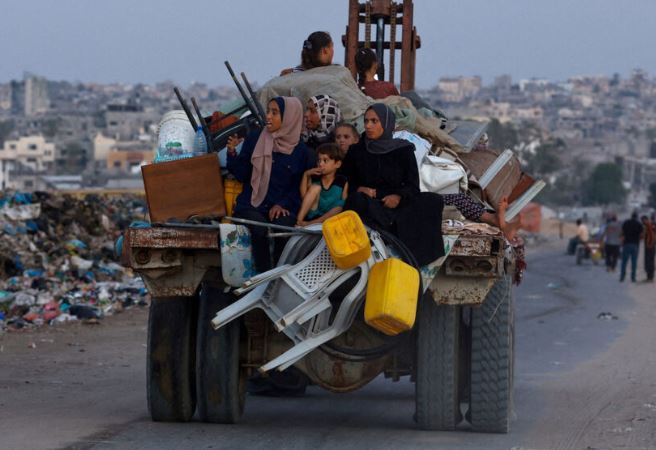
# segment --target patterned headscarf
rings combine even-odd
[[[309,138],[313,138],[320,142],[331,137],[335,130],[336,125],[341,121],[341,113],[337,101],[331,97],[327,95],[320,94],[315,96],[310,97],[318,112],[320,117],[320,124],[318,128],[314,130],[305,130],[303,137],[306,142]]]

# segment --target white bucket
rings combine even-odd
[[[158,147],[155,162],[179,159],[192,156],[194,147],[195,133],[187,116],[183,110],[174,110],[166,113],[163,117],[158,128]]]

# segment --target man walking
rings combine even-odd
[[[654,223],[646,216],[642,216],[641,220],[644,228],[644,246],[645,250],[644,252],[645,256],[644,265],[647,276],[646,282],[653,282],[654,280],[656,240],[655,237],[656,232]]]
[[[609,218],[603,234],[605,244],[604,249],[606,264],[606,268],[608,272],[615,272],[620,251],[622,228],[615,214],[612,214]]]
[[[622,226],[622,258],[621,265],[620,282],[623,282],[625,278],[627,262],[631,259],[631,281],[636,283],[636,278],[637,262],[640,240],[643,230],[643,226],[638,220],[638,215],[635,211],[631,216],[631,218],[625,221]]]

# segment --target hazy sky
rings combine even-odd
[[[184,85],[198,80],[213,85],[231,84],[222,62],[228,58],[237,71],[244,71],[255,81],[264,82],[284,68],[297,64],[303,39],[315,29],[330,31],[336,44],[335,62],[344,63],[341,40],[347,21],[348,0],[197,0],[192,2],[162,0],[0,0],[0,82],[21,77],[26,70],[57,80],[112,82],[155,82],[169,79]],[[561,81],[574,74],[627,74],[632,68],[641,67],[656,75],[656,0],[415,0],[415,21],[422,43],[417,59],[417,87],[432,87],[440,76],[459,75],[481,75],[487,83],[496,75],[509,72],[515,79],[540,76]]]

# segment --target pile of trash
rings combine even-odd
[[[44,192],[29,193],[5,191],[0,196],[0,328],[0,332],[82,319],[93,323],[104,316],[134,305],[146,306],[149,299],[145,288],[140,279],[116,262],[114,254],[114,241],[134,219],[143,219],[146,215],[146,204],[144,198],[134,195],[107,197],[90,193],[81,198],[65,194],[51,194]]]

